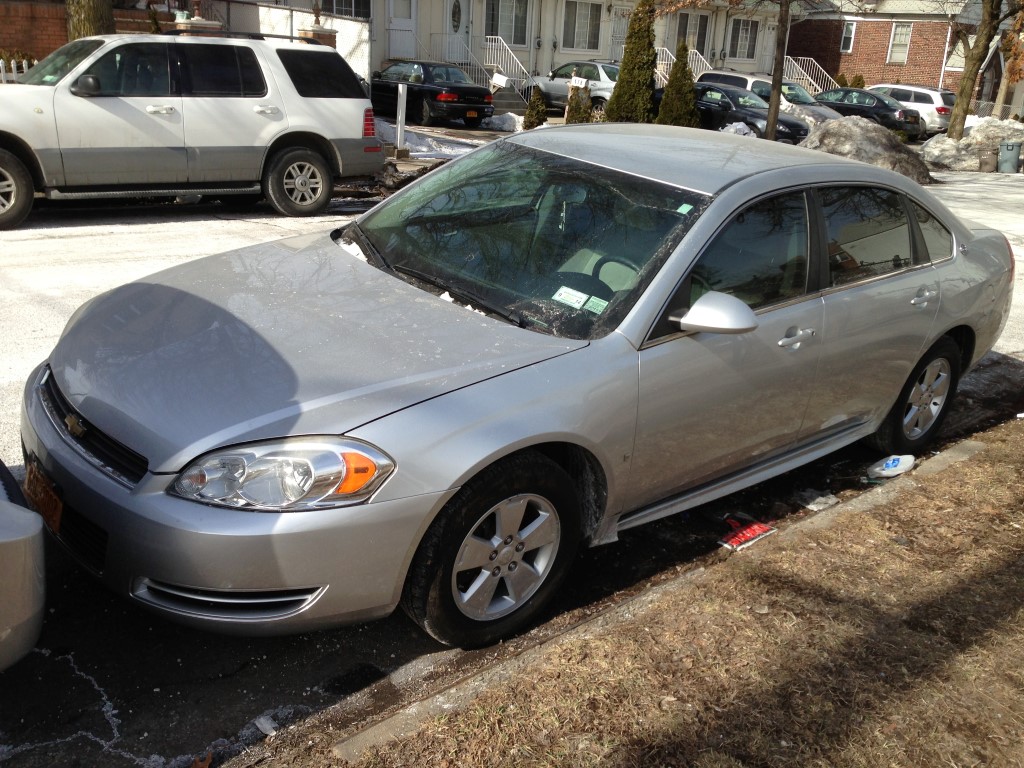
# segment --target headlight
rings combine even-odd
[[[776,128],[776,133],[792,133],[791,129],[787,126],[781,123],[777,123]]]
[[[215,505],[246,509],[296,511],[342,506],[365,500],[379,487],[394,469],[394,461],[373,446],[353,440],[323,437],[319,438],[300,438],[246,445],[215,451],[194,461],[179,474],[172,487],[172,493],[187,499]]]

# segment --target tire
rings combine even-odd
[[[558,589],[569,570],[580,542],[580,511],[571,477],[558,465],[539,453],[527,451],[496,463],[468,482],[448,503],[426,533],[413,560],[402,597],[402,607],[430,636],[445,644],[470,648],[488,645],[527,629]]]
[[[13,154],[5,150],[0,150],[0,230],[12,229],[20,225],[27,217],[32,209],[34,196],[34,187],[31,176],[24,164]]]
[[[597,122],[603,121],[604,119],[607,106],[607,102],[603,99],[593,99],[591,102],[591,109],[592,119]]]
[[[961,350],[949,336],[939,339],[920,360],[904,386],[895,404],[875,434],[868,439],[871,444],[885,454],[921,454],[938,434],[954,399],[961,371]]]
[[[425,127],[429,126],[435,121],[430,110],[429,102],[429,98],[423,98],[420,103],[418,118],[419,124]]]
[[[751,131],[754,136],[759,139],[764,138],[764,134],[756,125],[748,124],[746,125]]]
[[[284,215],[300,217],[316,215],[323,212],[329,205],[333,194],[333,174],[327,162],[319,153],[303,148],[296,148],[283,151],[272,158],[264,173],[262,184],[264,195],[275,210]]]
[[[19,485],[14,477],[7,467],[0,461],[0,501],[7,501],[27,508],[28,504]]]

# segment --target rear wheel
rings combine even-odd
[[[23,163],[13,154],[5,150],[0,150],[0,230],[15,228],[23,222],[31,210],[33,204],[34,190],[31,176]]]
[[[901,392],[898,400],[876,433],[869,439],[872,445],[887,454],[919,454],[934,440],[945,419],[955,395],[961,371],[961,350],[951,338],[944,337],[931,347],[915,368]]]
[[[442,511],[424,537],[412,563],[402,599],[403,608],[427,633],[444,644],[472,647],[487,645],[526,629],[546,605],[568,572],[580,539],[580,512],[571,477],[558,465],[539,453],[525,452],[497,463],[467,483]]]
[[[333,175],[327,162],[319,153],[303,148],[284,150],[273,158],[265,171],[262,183],[264,196],[279,213],[290,216],[311,216],[323,212],[330,203],[333,192]]]
[[[592,111],[592,119],[596,122],[603,121],[605,118],[607,103],[604,99],[592,99],[591,103]]]
[[[418,118],[419,122],[422,126],[430,126],[434,119],[430,109],[429,98],[422,98],[420,106],[420,110]]]

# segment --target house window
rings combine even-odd
[[[677,38],[677,48],[679,41],[685,41],[689,50],[696,51],[706,57],[709,25],[709,16],[705,14],[678,13]]]
[[[909,49],[912,26],[914,26],[910,23],[895,23],[893,28],[888,58],[886,63],[891,63],[902,64],[907,62]]]
[[[562,39],[563,47],[568,49],[591,50],[599,50],[601,13],[603,7],[600,3],[580,2],[568,0],[565,4],[565,10]]]
[[[513,45],[523,46],[527,45],[527,10],[528,0],[487,0],[486,9],[486,34],[492,36],[499,36],[507,42]]]
[[[843,32],[840,50],[841,53],[850,53],[853,49],[853,44],[856,26],[856,22],[844,22]]]
[[[326,12],[327,10],[336,15],[349,16],[359,18],[371,18],[370,0],[329,0],[325,2],[321,2],[321,6]]]
[[[728,57],[736,59],[747,59],[751,60],[755,58],[756,46],[759,22],[754,20],[742,19],[734,19],[732,23]]]

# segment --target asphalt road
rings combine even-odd
[[[517,644],[473,654],[444,649],[431,642],[400,614],[376,623],[298,637],[251,640],[210,635],[172,625],[101,589],[52,548],[48,552],[48,615],[37,651],[0,676],[0,762],[11,768],[82,766],[184,768],[209,751],[222,757],[271,730],[324,707],[349,708],[353,719],[411,697],[568,626],[667,570],[686,566],[713,549],[718,532],[713,525],[677,518],[632,532],[619,544],[586,553],[554,621]],[[0,373],[0,459],[21,473],[18,414],[22,385],[30,369],[47,354],[72,311],[87,298],[121,283],[203,255],[292,234],[329,229],[348,220],[362,205],[337,200],[327,215],[313,220],[284,219],[268,211],[245,216],[223,213],[215,205],[40,209],[21,230],[0,233],[0,332],[4,341]],[[993,407],[1004,418],[1018,406],[1024,355],[1024,269],[1024,176],[946,174],[935,192],[961,215],[1005,229],[1014,245],[1018,260],[1015,313],[995,355],[964,383],[966,395],[951,425],[965,431],[984,419],[983,406]],[[744,503],[770,505],[826,475],[856,475],[874,458],[855,447],[809,469],[752,491]],[[392,686],[388,700],[369,700],[362,691],[371,683],[386,677]]]

